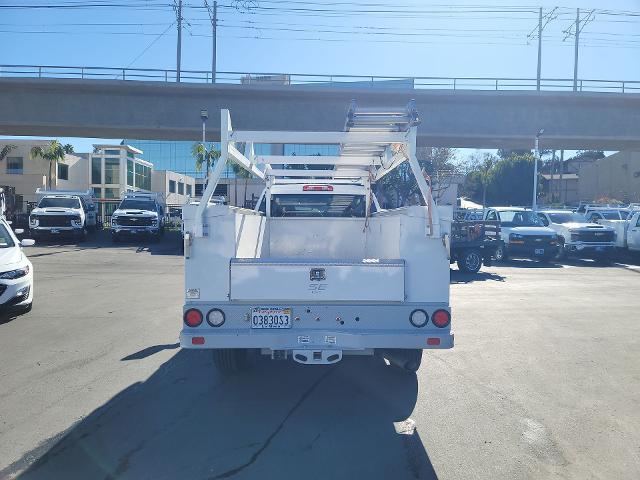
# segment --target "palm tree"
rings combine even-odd
[[[197,172],[201,172],[204,166],[206,165],[206,177],[209,177],[211,168],[214,162],[220,157],[221,153],[220,151],[213,148],[213,144],[209,144],[208,149],[205,144],[197,143],[192,146],[192,154],[196,161],[195,168]]]
[[[231,167],[234,173],[234,177],[235,189],[234,188],[235,196],[235,202],[237,205],[237,182],[238,178],[244,178],[244,198],[242,206],[243,207],[245,206],[247,199],[248,180],[253,177],[253,174],[246,170],[242,167],[234,163]]]
[[[57,186],[57,178],[58,162],[64,162],[66,154],[74,153],[73,146],[69,144],[63,145],[58,140],[52,140],[49,145],[45,147],[39,146],[33,147],[30,152],[30,155],[32,159],[40,158],[49,162],[48,188],[50,189],[54,186]]]
[[[16,149],[18,147],[15,145],[8,144],[1,148],[0,150],[0,162],[4,160],[12,150]]]

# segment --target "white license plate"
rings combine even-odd
[[[291,308],[289,307],[284,308],[278,307],[253,307],[251,315],[251,328],[258,329],[274,329],[291,328]]]
[[[537,255],[544,255],[544,249],[535,249],[534,254]]]

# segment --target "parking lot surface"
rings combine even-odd
[[[573,261],[565,265],[515,261],[466,276],[452,269],[451,296],[456,345],[452,350],[426,352],[418,375],[400,372],[377,358],[349,358],[329,367],[258,360],[251,371],[223,378],[213,369],[208,352],[181,350],[177,344],[181,321],[183,259],[177,251],[177,240],[169,235],[160,244],[110,244],[104,237],[77,245],[40,245],[27,250],[35,269],[35,299],[32,313],[0,323],[0,479],[20,476],[27,479],[206,478],[380,478],[411,479],[640,478],[640,296],[640,267],[629,265],[598,266],[591,262]]]

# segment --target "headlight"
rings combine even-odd
[[[29,272],[29,267],[28,265],[22,268],[4,272],[0,274],[0,279],[8,279],[12,280],[15,279],[20,278],[27,275]]]
[[[31,217],[30,215],[29,221],[31,225],[37,225],[38,221],[38,217],[33,215]]]
[[[157,226],[158,222],[158,219],[157,218],[153,218],[151,221],[151,223],[153,226]]]
[[[111,224],[113,225],[117,225],[117,222],[118,218],[114,216],[114,217],[111,218]]]
[[[522,240],[524,239],[524,235],[520,234],[515,234],[513,233],[509,235],[510,240]]]

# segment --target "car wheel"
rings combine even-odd
[[[213,362],[218,371],[223,374],[229,374],[236,373],[245,369],[248,365],[248,353],[247,349],[213,349]]]
[[[554,259],[559,261],[564,259],[566,258],[565,243],[564,239],[560,237],[558,240],[558,251]]]
[[[507,260],[508,258],[508,254],[504,245],[499,245],[496,249],[493,256],[494,258],[497,262],[502,262]]]
[[[464,252],[461,257],[457,261],[458,266],[459,270],[465,273],[477,273],[480,269],[482,265],[482,258],[479,252],[475,249],[471,249]]]

